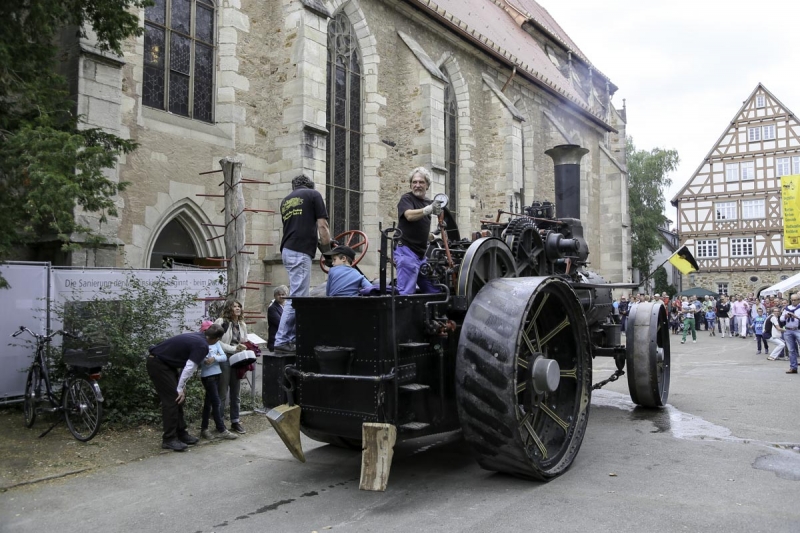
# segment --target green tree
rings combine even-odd
[[[679,162],[678,151],[656,148],[649,151],[636,149],[632,138],[627,137],[626,153],[629,176],[629,211],[631,223],[632,247],[632,266],[640,272],[642,278],[648,275],[653,256],[660,248],[662,243],[658,228],[667,220],[663,213],[665,205],[663,190],[671,185],[668,174],[676,169]]]
[[[668,277],[666,269],[662,266],[659,266],[656,270],[653,276],[654,284],[654,290],[656,294],[662,294],[665,292],[672,298],[677,292],[677,288],[668,283]]]
[[[97,35],[99,49],[121,54],[124,38],[143,33],[133,8],[145,6],[150,0],[3,0],[0,4],[0,228],[0,262],[12,256],[16,249],[50,237],[58,239],[70,250],[73,233],[91,235],[90,229],[77,223],[73,213],[76,204],[86,211],[100,213],[102,222],[107,214],[116,215],[113,198],[126,184],[112,182],[102,172],[113,167],[119,155],[133,150],[136,144],[87,125],[75,112],[75,105],[65,78],[57,73],[57,42],[64,31],[80,32],[89,25]],[[0,287],[6,286],[6,281],[0,276]]]

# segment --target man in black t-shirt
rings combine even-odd
[[[428,170],[423,167],[418,167],[411,172],[410,179],[411,192],[405,193],[401,198],[398,204],[398,228],[403,232],[393,257],[397,270],[397,287],[399,294],[404,295],[414,294],[418,285],[422,293],[436,293],[440,290],[423,276],[419,275],[421,266],[426,263],[425,254],[429,238],[431,221],[431,215],[438,216],[442,211],[442,207],[438,201],[433,202],[425,197],[431,182]]]
[[[280,209],[283,225],[283,237],[281,243],[281,252],[283,264],[289,276],[289,298],[310,296],[311,263],[318,247],[322,253],[330,250],[330,236],[328,224],[328,216],[322,196],[314,188],[314,182],[304,174],[292,180],[293,191],[281,202]],[[295,313],[290,299],[285,303],[275,340],[274,353],[295,353]]]
[[[224,333],[220,325],[212,325],[203,332],[188,333],[169,338],[156,345],[150,347],[146,363],[147,371],[159,397],[162,409],[163,434],[162,439],[162,448],[177,451],[184,451],[188,445],[197,443],[198,439],[188,433],[183,411],[183,405],[185,398],[184,385],[195,369],[204,363],[209,353],[209,346],[217,343]]]

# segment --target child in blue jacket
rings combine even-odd
[[[716,315],[714,307],[709,307],[705,314],[705,318],[707,326],[710,331],[710,336],[716,336],[716,331],[715,327]]]
[[[219,363],[227,361],[227,356],[218,342],[216,344],[209,346],[209,353],[201,366],[201,379],[205,392],[201,424],[201,437],[209,440],[219,437],[229,440],[233,440],[238,437],[225,427],[222,415],[221,401],[219,394],[219,382],[222,371]],[[212,412],[216,428],[216,436],[209,431],[209,416]]]

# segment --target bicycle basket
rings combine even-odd
[[[104,338],[95,337],[91,338],[64,338],[64,346],[63,359],[66,365],[77,367],[88,368],[97,368],[106,365],[109,361],[110,351],[110,347]]]

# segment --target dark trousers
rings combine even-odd
[[[762,341],[763,343],[765,353],[767,350],[767,341],[763,339],[762,334],[755,334],[756,339],[757,343],[757,349],[759,353],[761,352],[762,348]]]
[[[627,320],[628,316],[627,315],[623,315],[620,317],[621,323],[621,331],[624,332],[626,331]]]
[[[222,372],[220,376],[219,387],[219,395],[221,403],[223,407],[227,398],[230,408],[230,423],[239,422],[240,406],[240,381],[238,377],[236,369],[231,368],[229,362],[220,362],[220,368]]]
[[[187,426],[184,418],[183,405],[176,403],[177,395],[177,387],[180,375],[180,369],[170,367],[154,356],[148,356],[146,364],[147,371],[159,397],[162,410],[163,434],[162,438],[164,442],[176,439],[180,435],[187,434]]]
[[[220,374],[210,376],[202,377],[201,381],[205,389],[205,395],[202,413],[201,430],[209,429],[209,418],[212,412],[217,432],[222,432],[226,430],[222,416],[221,403],[219,393],[219,386]]]

